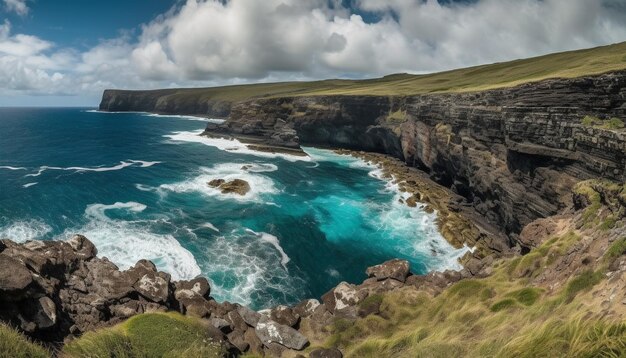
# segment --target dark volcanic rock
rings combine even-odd
[[[220,188],[222,193],[226,194],[230,193],[234,193],[242,196],[246,194],[250,191],[250,186],[248,182],[244,180],[240,179],[235,179],[233,180],[222,184],[218,187]]]
[[[30,271],[18,260],[4,254],[0,254],[0,270],[3,274],[0,277],[0,297],[10,301],[13,297],[18,298],[33,281]]]
[[[367,268],[366,273],[369,277],[373,277],[380,281],[390,278],[402,282],[404,282],[409,274],[409,268],[410,270],[409,262],[405,260],[393,259],[381,264],[371,267]]]
[[[508,88],[468,93],[428,94],[402,97],[352,96],[302,96],[282,98],[263,98],[233,104],[226,123],[206,128],[208,133],[252,136],[267,144],[291,146],[297,135],[300,143],[385,153],[400,159],[407,164],[427,171],[432,179],[462,195],[483,219],[502,228],[504,232],[515,237],[525,225],[538,218],[553,215],[572,204],[570,189],[577,180],[601,176],[619,181],[626,181],[626,132],[585,126],[580,123],[585,115],[626,118],[626,71],[569,79],[551,79]],[[391,111],[401,110],[407,113],[404,120],[390,120],[388,116]],[[283,136],[286,128],[295,131],[296,136]],[[417,198],[409,198],[409,206],[417,205]]]
[[[262,317],[258,323],[255,330],[256,334],[260,340],[265,346],[270,347],[271,343],[277,343],[283,346],[291,349],[300,350],[304,348],[308,343],[308,339],[296,330],[288,326],[282,325],[273,321],[266,317]]]
[[[309,354],[309,358],[343,358],[343,355],[340,350],[339,350],[335,348],[319,348],[314,350]]]

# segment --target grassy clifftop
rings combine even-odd
[[[236,102],[252,98],[291,96],[340,95],[378,95],[382,96],[405,95],[414,95],[430,93],[467,92],[506,87],[552,78],[572,78],[587,75],[594,75],[613,71],[626,70],[626,42],[582,50],[558,53],[526,59],[478,66],[426,75],[395,74],[376,79],[360,80],[330,80],[307,82],[288,82],[188,89],[174,89],[147,91],[140,91],[157,96],[167,96],[169,100],[189,101],[208,100]]]

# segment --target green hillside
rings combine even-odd
[[[626,69],[626,42],[616,44],[581,50],[558,53],[532,58],[478,66],[431,74],[423,75],[395,74],[376,79],[360,80],[328,80],[308,82],[289,82],[189,89],[175,89],[148,91],[155,95],[164,95],[171,99],[187,100],[208,99],[228,101],[238,101],[250,98],[315,95],[412,95],[430,93],[467,92],[512,86],[550,78],[570,78],[597,74]]]

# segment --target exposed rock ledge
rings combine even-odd
[[[369,278],[359,286],[343,282],[322,297],[322,303],[315,299],[305,300],[294,307],[280,306],[259,313],[237,304],[216,302],[210,295],[210,283],[204,278],[174,282],[169,274],[157,271],[153,262],[142,260],[125,272],[105,258],[98,258],[95,246],[85,236],[77,235],[66,241],[31,241],[20,245],[9,240],[0,240],[0,286],[0,321],[7,322],[39,341],[51,343],[67,341],[85,332],[118,323],[134,315],[148,312],[172,310],[206,319],[213,328],[211,335],[234,353],[251,351],[277,357],[289,350],[300,350],[308,345],[307,335],[320,331],[337,317],[360,317],[377,312],[377,305],[359,306],[369,295],[419,283],[436,291],[455,281],[472,275],[470,271],[433,273],[423,276],[410,275],[408,261],[395,260],[367,269]]]

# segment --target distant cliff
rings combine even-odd
[[[181,90],[162,90],[140,91],[118,90],[105,90],[100,104],[99,109],[103,111],[128,111],[147,112],[169,114],[178,114],[199,115],[217,118],[226,118],[230,112],[231,102],[227,101],[195,98],[192,94],[187,94],[182,98],[175,97]]]

